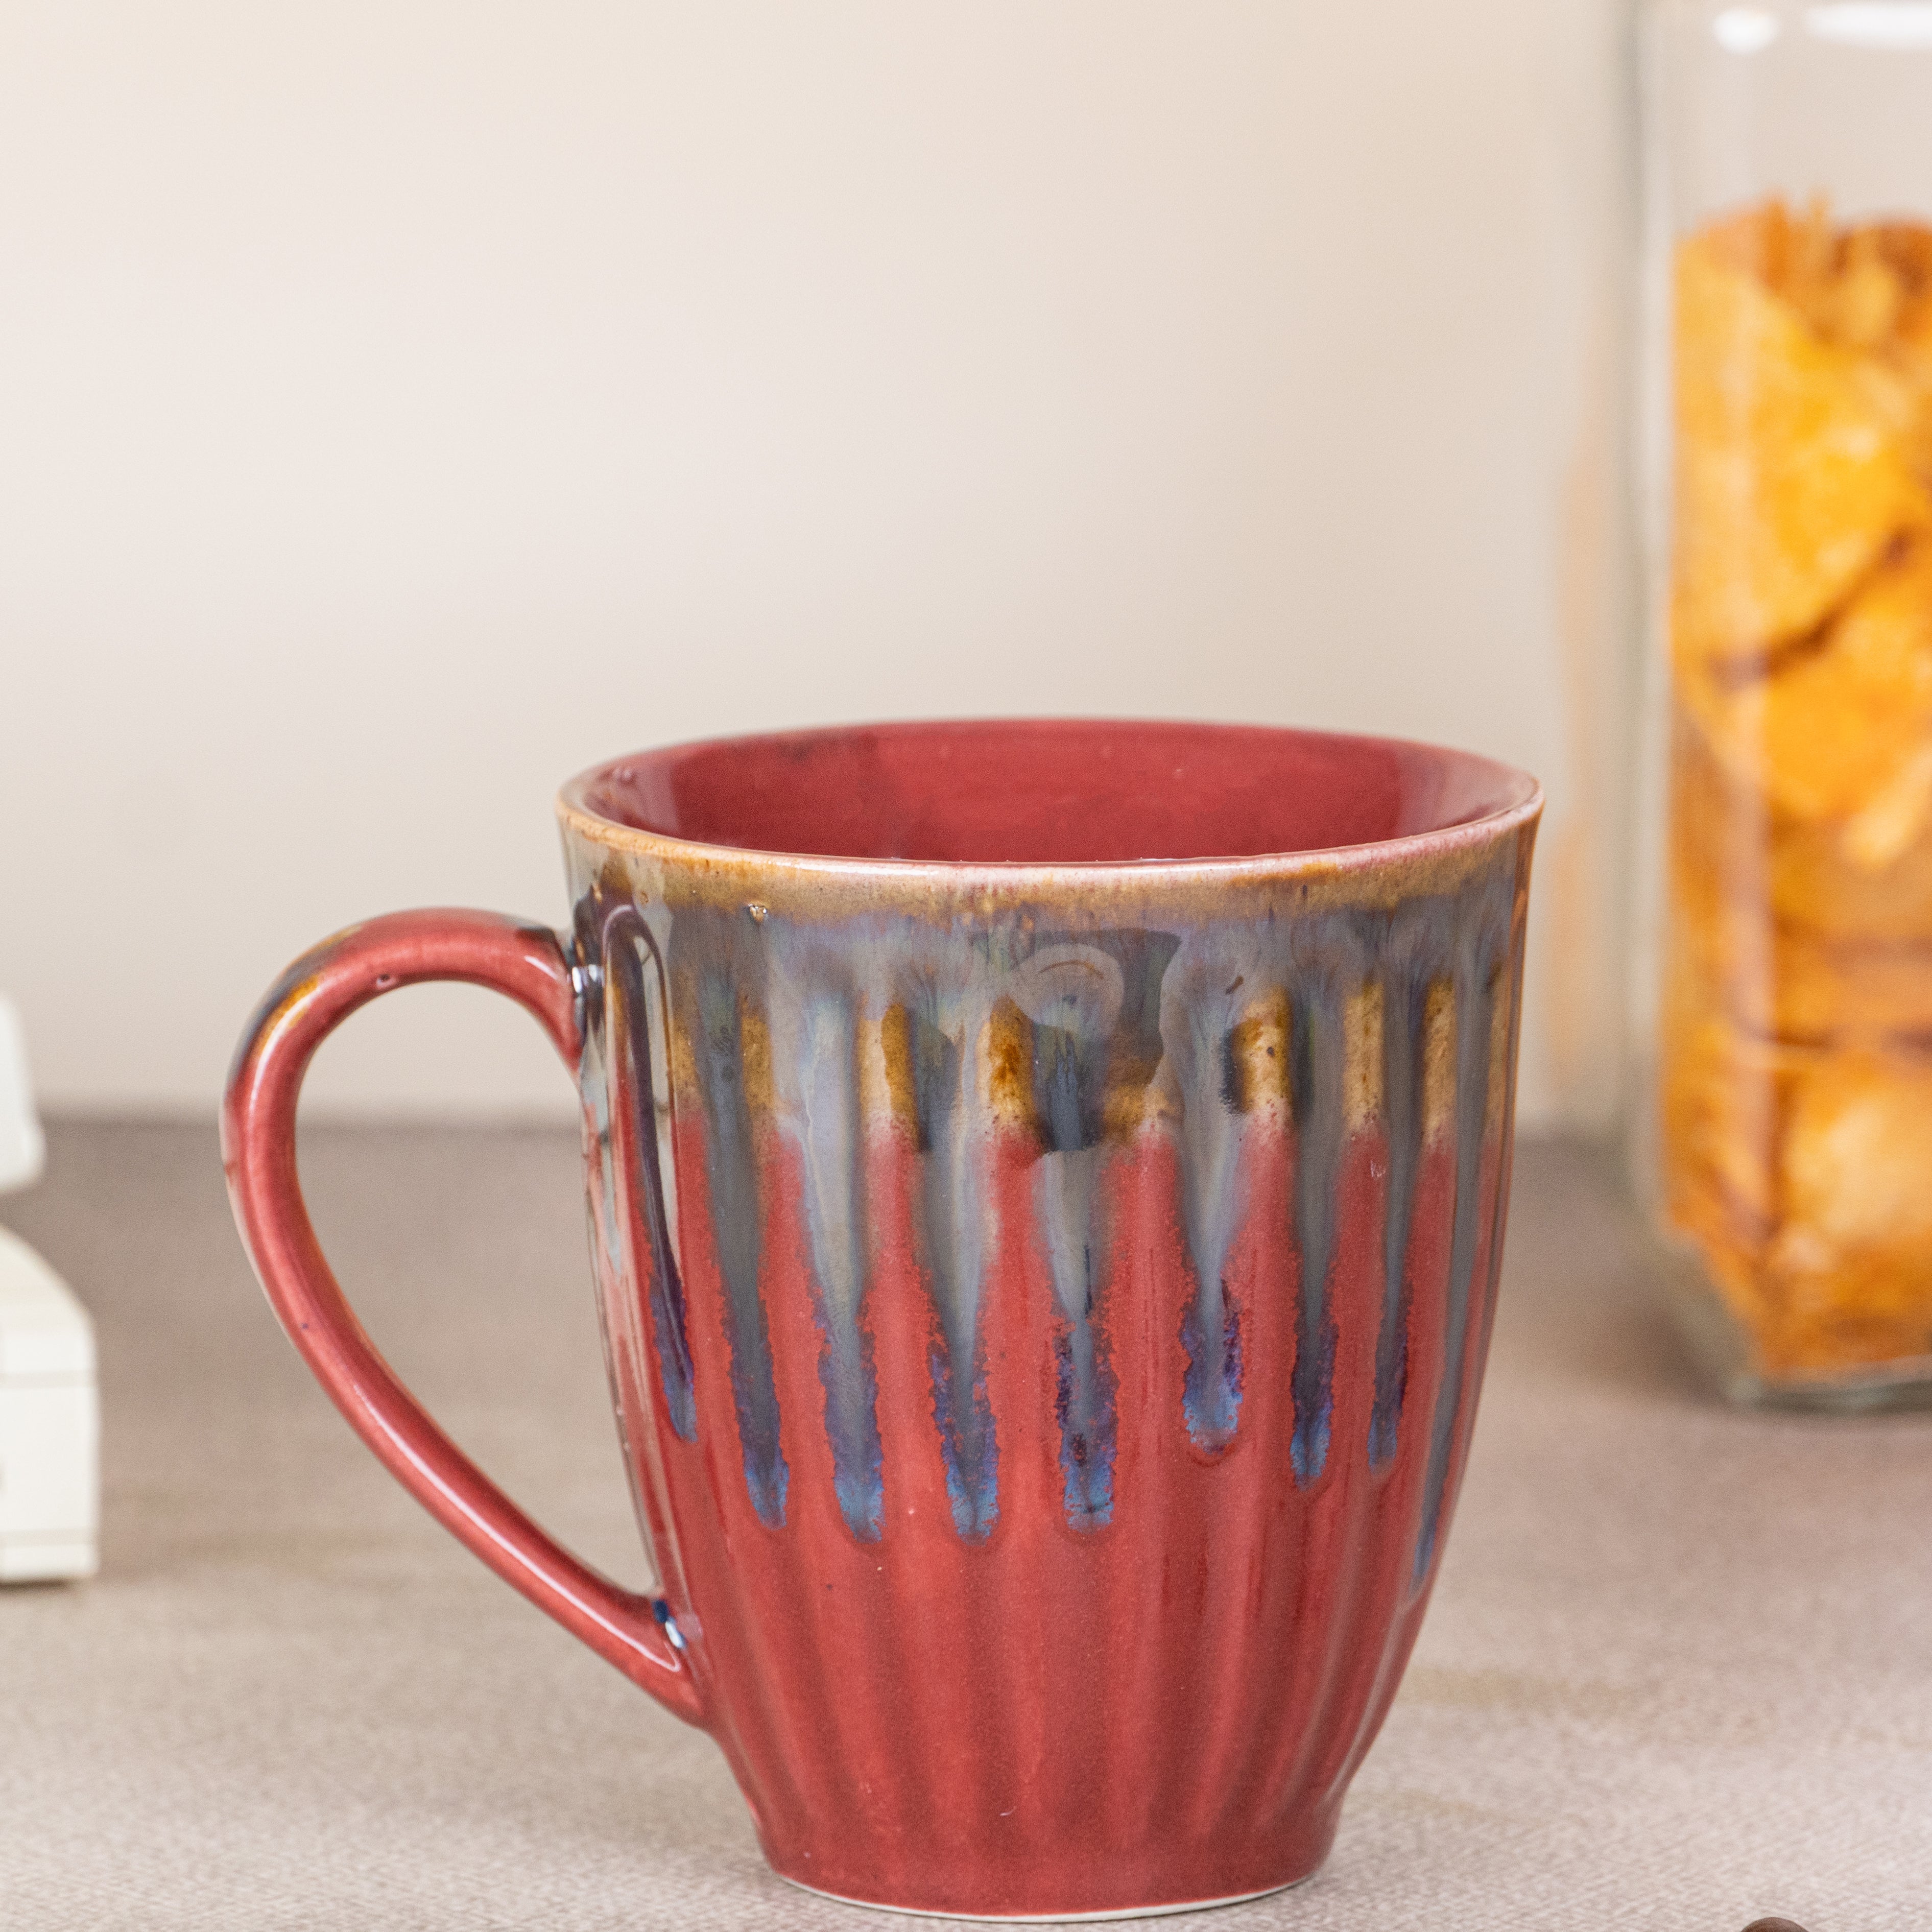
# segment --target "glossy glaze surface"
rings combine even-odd
[[[561,807],[575,910],[566,948],[531,986],[532,934],[494,940],[580,1077],[595,1260],[628,1472],[664,1582],[656,1612],[576,1567],[470,1470],[434,1465],[437,1434],[410,1400],[374,1409],[305,1219],[276,1138],[307,1051],[350,1006],[398,981],[372,928],[345,935],[296,968],[244,1046],[230,1106],[231,1179],[271,1296],[350,1419],[459,1535],[613,1660],[718,1738],[778,1870],[832,1894],[927,1911],[1024,1916],[1128,1911],[1246,1894],[1292,1882],[1318,1864],[1414,1640],[1453,1504],[1479,1385],[1502,1238],[1534,785],[1486,761],[1376,742],[1162,726],[890,728],[692,748],[621,760],[567,787]],[[1269,805],[1253,822],[1320,836],[1380,825],[1387,842],[1244,858],[1228,850],[1246,801],[1318,780],[1324,793]],[[694,842],[698,826],[721,838],[825,830],[803,854]],[[459,915],[416,915],[426,976]],[[878,810],[848,791],[870,772]]]
[[[1156,866],[880,866],[866,896],[820,894],[796,860],[748,855],[706,868],[642,826],[628,840],[566,811],[584,1002],[594,1234],[615,1384],[669,1601],[711,1715],[779,1870],[834,1893],[940,1911],[1070,1913],[1228,1896],[1290,1882],[1318,1862],[1414,1639],[1466,1444],[1499,1254],[1528,827],[1520,793],[1478,836],[1318,859]],[[1029,796],[945,797],[937,776],[912,812],[930,849],[956,851]],[[1368,757],[1369,798],[1302,802],[1305,823],[1393,812],[1387,760]],[[1009,824],[1004,849],[1036,851],[1075,836],[1058,813],[1044,829]],[[888,765],[903,788],[916,760],[833,746],[834,770]],[[1346,772],[1348,740],[1319,747]]]

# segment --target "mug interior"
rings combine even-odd
[[[632,754],[592,770],[566,788],[566,802],[620,826],[705,845],[833,858],[987,864],[1094,864],[1232,859],[1358,846],[1465,826],[1523,806],[1536,790],[1526,776],[1482,756],[1400,740],[1270,727],[1082,720],[998,720],[886,724],[710,740]]]

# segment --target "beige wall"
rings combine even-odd
[[[682,734],[903,712],[1093,710],[1316,722],[1462,741],[1535,768],[1550,789],[1524,1081],[1531,1112],[1601,1112],[1616,1054],[1609,829],[1618,822],[1623,79],[1612,0],[1475,0],[1456,8],[1094,0],[681,0],[681,4],[116,5],[14,0],[0,28],[0,979],[22,1007],[44,1100],[56,1107],[207,1108],[255,994],[304,944],[365,912],[428,901],[564,913],[548,799],[557,779],[602,754]],[[319,1063],[314,1091],[336,1108],[561,1109],[566,1086],[528,1023],[476,994],[418,993],[358,1020]]]

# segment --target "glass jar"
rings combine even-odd
[[[1645,20],[1647,519],[1653,631],[1648,662],[1640,1170],[1676,1260],[1672,1293],[1694,1345],[1734,1397],[1858,1406],[1932,1396],[1932,4],[1908,0],[1743,5],[1650,0]]]

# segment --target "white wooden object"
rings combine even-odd
[[[39,1178],[44,1162],[44,1142],[32,1098],[22,1032],[14,1008],[4,997],[0,997],[0,1192],[26,1186]]]
[[[22,1240],[0,1228],[0,1582],[51,1580],[89,1576],[98,1568],[98,1418],[94,1336],[88,1316],[46,1263]],[[0,1191],[26,1185],[39,1176],[44,1161],[44,1141],[33,1106],[20,1029],[12,1006],[0,998]]]
[[[85,1310],[40,1256],[19,1238],[0,1228],[0,1582],[45,1580],[91,1576],[98,1567],[98,1418],[92,1325]]]

